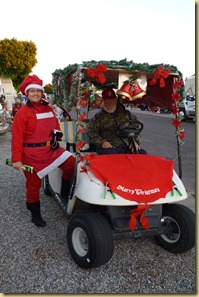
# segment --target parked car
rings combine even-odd
[[[9,124],[7,122],[7,118],[6,111],[3,107],[1,103],[0,104],[0,136],[8,132],[9,130]]]
[[[194,119],[195,117],[195,95],[193,96],[187,95],[185,99],[184,99],[179,103],[179,107],[180,115],[181,115],[183,119],[181,120],[185,121],[189,119]]]
[[[146,111],[150,110],[149,106],[148,106],[144,104],[139,104],[138,107],[139,108],[144,111],[144,110],[148,110]]]

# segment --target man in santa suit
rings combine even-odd
[[[20,92],[28,97],[27,102],[16,114],[13,122],[12,131],[11,147],[13,167],[17,170],[22,170],[22,164],[26,164],[32,166],[34,169],[33,174],[23,170],[26,178],[26,205],[32,216],[32,221],[36,226],[41,227],[47,225],[41,216],[39,194],[41,186],[41,182],[42,178],[56,168],[59,167],[63,170],[62,189],[62,193],[67,197],[74,171],[75,162],[75,158],[70,152],[59,146],[59,142],[63,134],[61,133],[59,124],[51,107],[42,100],[43,90],[44,92],[43,81],[35,75],[28,75],[24,80],[20,86]]]

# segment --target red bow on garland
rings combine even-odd
[[[161,65],[154,74],[154,75],[153,79],[149,82],[150,85],[154,85],[156,83],[157,79],[160,79],[160,88],[166,87],[165,86],[165,79],[169,76],[170,70],[170,68],[169,68],[164,71],[164,69]]]
[[[105,65],[103,64],[98,64],[96,68],[88,68],[88,70],[87,71],[89,76],[96,79],[99,83],[103,84],[106,80],[105,76],[104,76],[103,72],[107,71],[107,69]]]

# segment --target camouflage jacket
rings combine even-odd
[[[129,120],[135,121],[135,127],[137,127],[136,122],[138,120],[136,116],[131,113],[130,111],[126,110],[122,104],[118,104],[116,112],[112,114],[107,112],[103,109],[97,113],[95,115],[90,121],[87,128],[87,133],[89,140],[89,142],[94,144],[99,147],[105,139],[114,147],[118,146],[121,142],[122,140],[126,142],[128,145],[128,139],[122,139],[118,136],[116,134],[118,124],[124,123],[125,122],[129,122]],[[140,134],[136,136],[136,142],[140,145],[141,141],[141,137]]]

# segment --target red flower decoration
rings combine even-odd
[[[185,131],[180,131],[179,136],[179,137],[181,140],[185,138]]]
[[[179,128],[181,125],[181,121],[177,118],[172,120],[172,124],[177,128]]]
[[[172,106],[171,108],[172,114],[177,115],[179,113],[179,109],[175,106]]]
[[[88,68],[88,70],[87,71],[89,76],[96,79],[99,83],[103,84],[106,80],[105,76],[104,76],[103,72],[107,71],[107,69],[105,65],[103,64],[98,64],[96,68]]]
[[[173,100],[176,102],[180,102],[179,101],[181,97],[178,92],[177,90],[176,92],[171,95]]]
[[[176,89],[178,89],[184,85],[184,84],[183,80],[177,80],[173,83],[173,87]]]
[[[150,85],[154,85],[156,83],[157,79],[160,79],[160,86],[161,88],[165,87],[165,79],[169,76],[170,70],[170,68],[169,68],[164,71],[164,69],[161,65],[154,74],[154,78],[149,82]]]
[[[84,173],[85,172],[86,173],[90,170],[85,166],[81,166],[81,168],[80,173]]]

